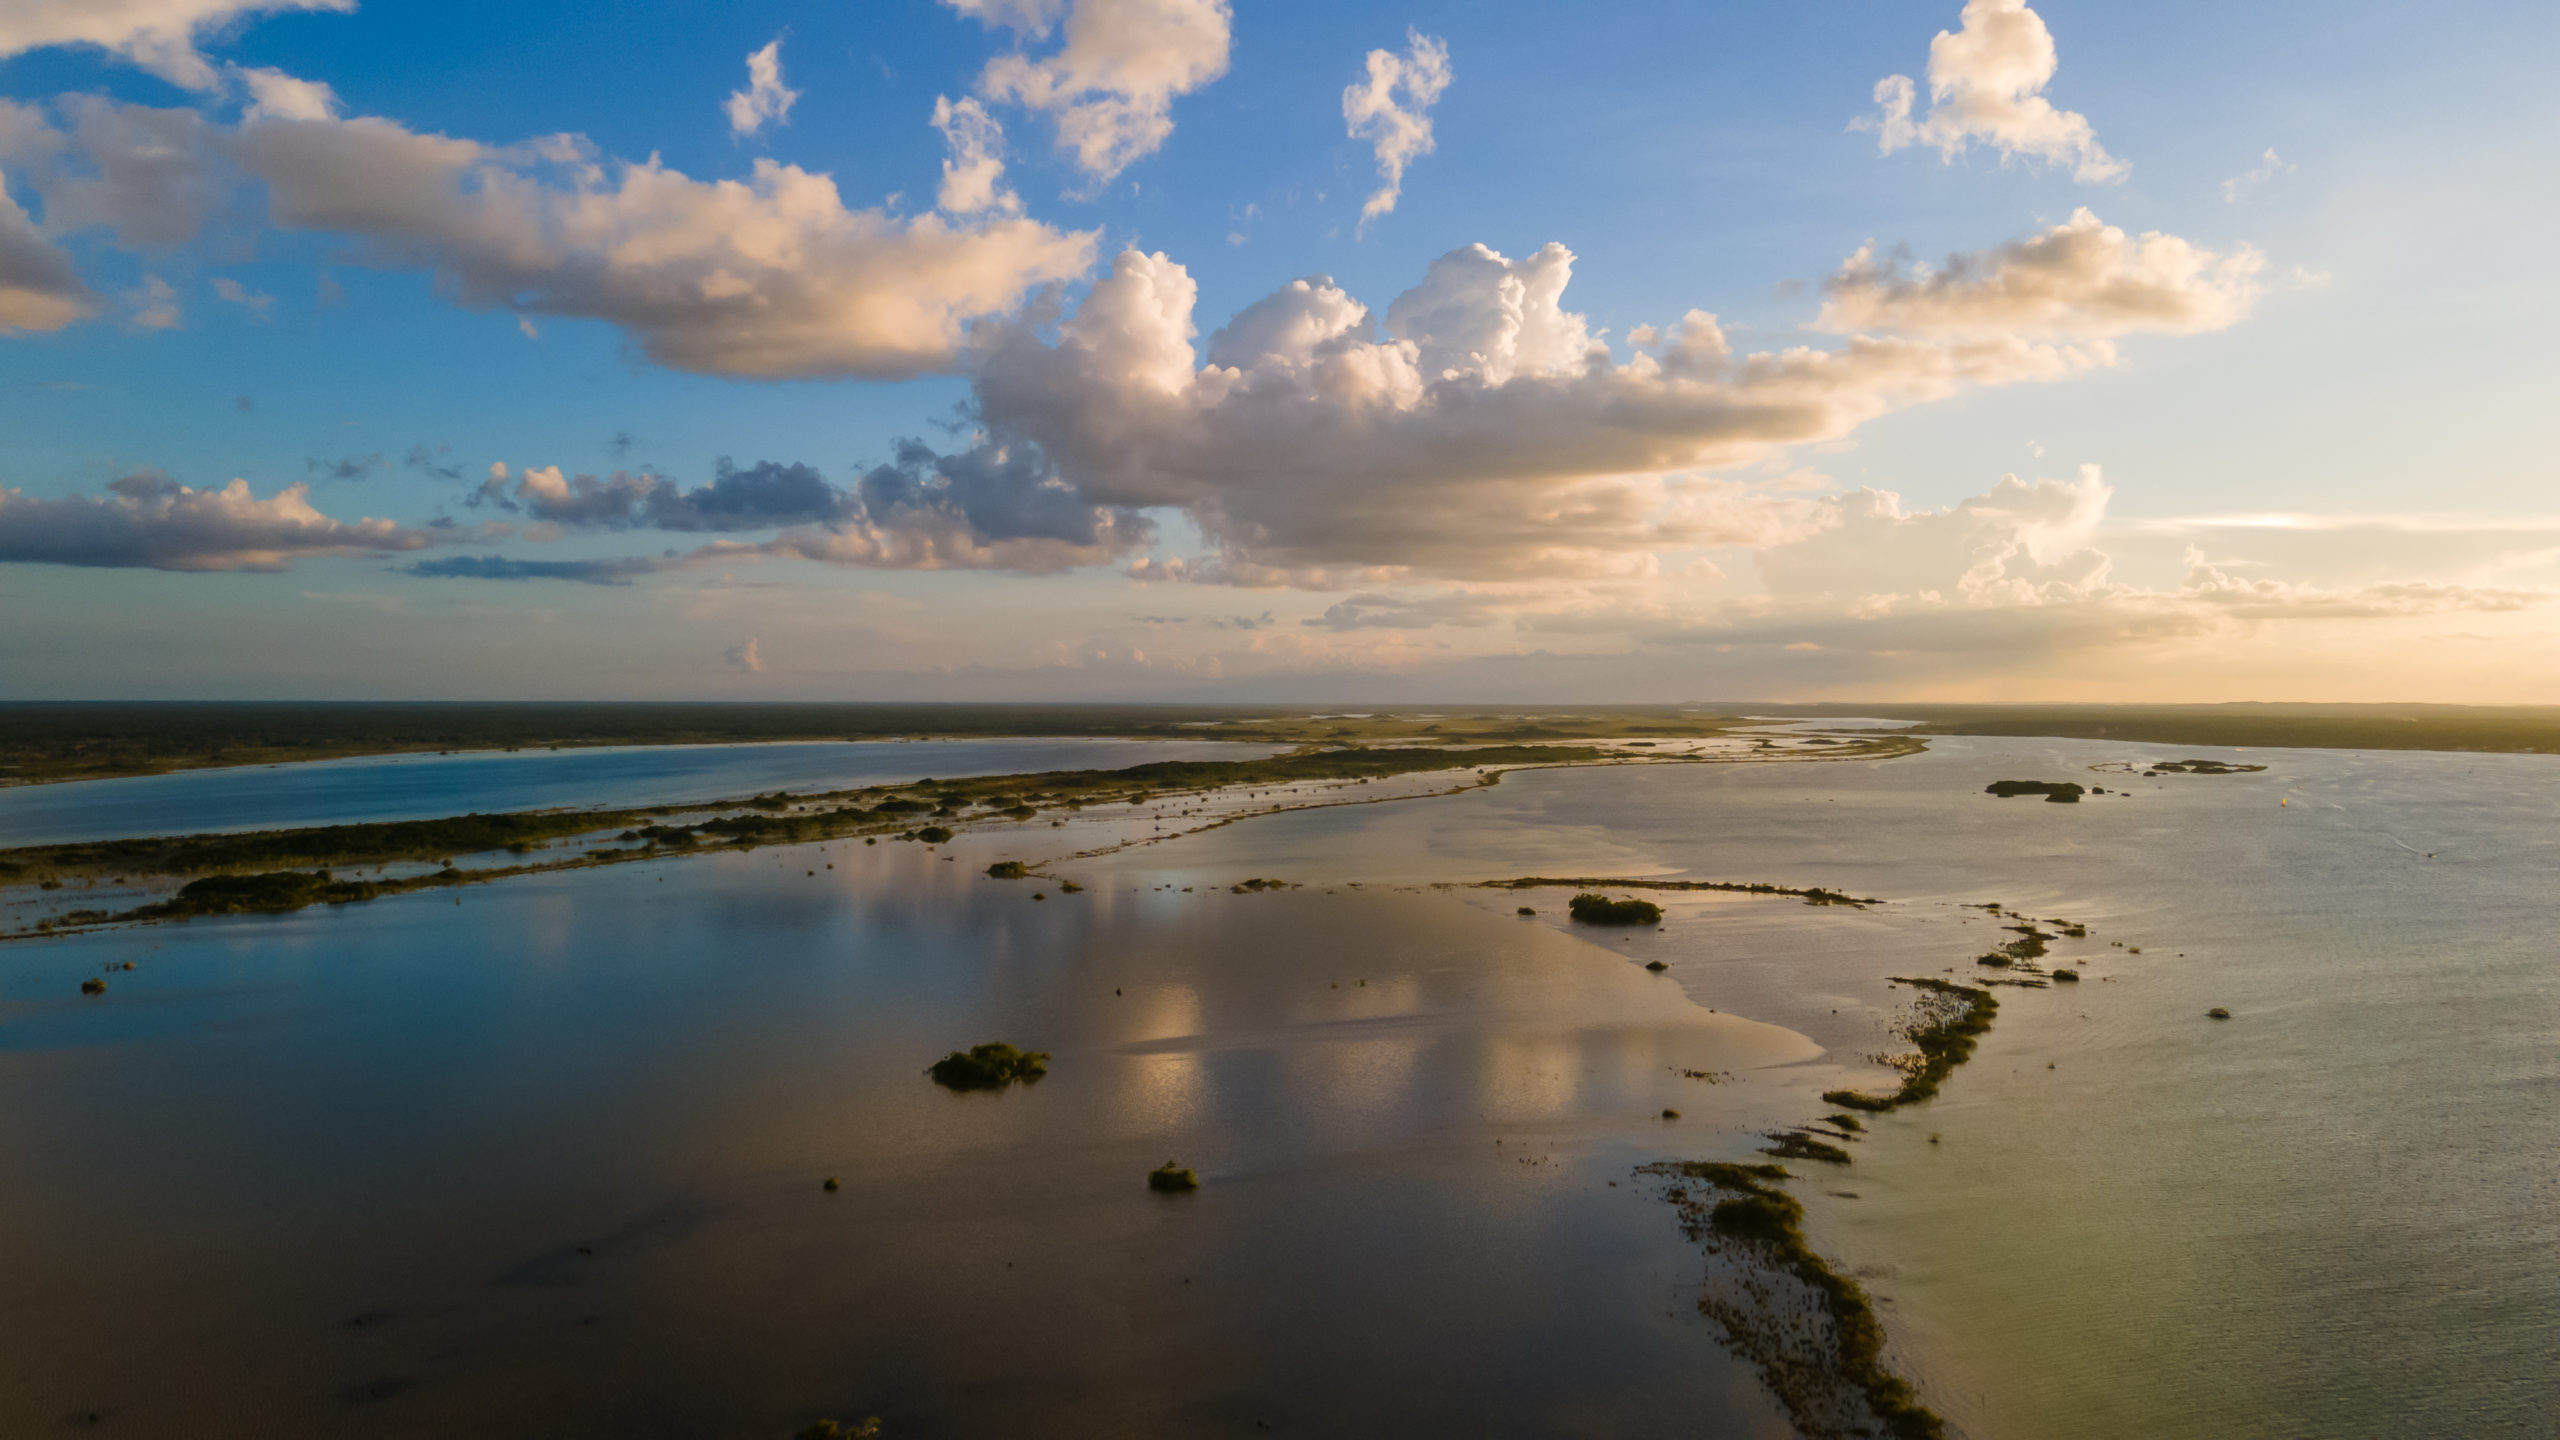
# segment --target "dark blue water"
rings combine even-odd
[[[637,747],[391,756],[0,788],[0,847],[188,833],[209,833],[532,810],[718,800],[777,790],[808,792],[914,780],[1069,769],[1111,769],[1163,760],[1250,759],[1276,753],[1282,747],[1215,742],[1058,738]]]

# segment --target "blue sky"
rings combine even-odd
[[[0,317],[0,695],[843,698],[2266,698],[2560,700],[2550,331],[2557,14],[2537,6],[1930,4],[1257,6],[1208,0],[573,6],[134,0],[120,34],[78,0],[31,0],[0,20]],[[1345,108],[1373,50],[1388,56],[1396,121],[1426,128],[1392,208],[1362,223],[1382,143]],[[954,209],[936,103],[973,105],[999,130],[997,205]],[[1291,323],[1330,326],[1311,350],[1218,348],[1231,318],[1306,276]],[[726,111],[769,44],[790,105],[743,135]],[[1911,142],[1880,154],[1878,82],[1912,77]],[[437,137],[477,145],[458,182],[402,178]],[[836,187],[826,210],[749,188],[759,166]],[[1828,379],[1774,382],[1747,357],[1811,351]],[[1076,123],[1120,125],[1098,166],[1059,146]],[[1671,359],[1690,310],[1712,311],[1716,345]],[[1512,321],[1526,338],[1507,359],[1469,348]],[[600,196],[618,200],[607,240],[577,229]],[[1409,71],[1445,53],[1445,82],[1420,101]],[[491,194],[543,196],[519,230]],[[1898,357],[1847,379],[1851,351]]]

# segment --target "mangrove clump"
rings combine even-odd
[[[989,866],[986,873],[990,878],[1004,879],[1009,880],[1027,878],[1029,874],[1027,866],[1022,862],[1014,860],[998,861]]]
[[[1614,900],[1599,893],[1583,893],[1573,897],[1568,904],[1569,914],[1574,921],[1594,925],[1656,925],[1662,918],[1661,908],[1652,902],[1633,899]]]
[[[1046,1074],[1048,1052],[1025,1051],[1003,1042],[991,1042],[972,1047],[968,1052],[954,1051],[930,1067],[927,1072],[936,1083],[955,1091],[989,1090],[1000,1091],[1015,1083],[1033,1083]]]
[[[2054,782],[2027,780],[1999,780],[1987,786],[1983,792],[2003,799],[2024,795],[2042,795],[2049,803],[2077,803],[2086,792],[2083,786],[2075,782]]]
[[[291,912],[318,903],[338,904],[372,899],[384,889],[374,882],[336,880],[328,870],[306,872],[287,871],[245,875],[212,875],[190,882],[169,899],[133,910],[131,918],[183,918],[200,915]]]
[[[1199,1187],[1199,1181],[1194,1169],[1179,1166],[1171,1159],[1162,1166],[1147,1173],[1147,1183],[1151,1190],[1170,1193],[1196,1191]]]

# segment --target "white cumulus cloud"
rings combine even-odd
[[[2055,106],[2042,94],[2058,69],[2056,46],[2041,17],[2022,0],[1966,0],[1958,32],[1941,32],[1931,41],[1928,74],[1930,101],[1926,114],[1915,114],[1916,87],[1910,76],[1892,75],[1875,85],[1878,114],[1855,121],[1857,128],[1876,130],[1882,154],[1913,146],[1933,146],[1949,161],[1978,141],[1998,151],[2005,162],[2019,158],[2070,166],[2076,179],[2089,182],[2120,180],[2130,167],[2104,150],[2085,116]]]
[[[1083,503],[1114,508],[1180,507],[1216,550],[1213,564],[1148,559],[1132,573],[1263,583],[1377,584],[1405,571],[1477,578],[1649,575],[1665,547],[1759,541],[1800,499],[1766,501],[1696,474],[1764,461],[1788,446],[1838,439],[1872,417],[1976,386],[2061,378],[2114,362],[2113,345],[2072,330],[2091,315],[2066,306],[2038,318],[2034,334],[2004,333],[1987,323],[1938,333],[1854,334],[1840,346],[1735,355],[1712,314],[1693,310],[1621,362],[1562,301],[1574,257],[1556,244],[1517,260],[1474,245],[1444,255],[1380,317],[1323,276],[1296,282],[1243,310],[1199,348],[1192,277],[1166,256],[1126,251],[1054,337],[1008,326],[974,378],[979,414],[993,436],[1035,444]]]
[[[2140,332],[2182,334],[2224,329],[2244,316],[2256,297],[2264,256],[2246,244],[2225,255],[2158,231],[2132,237],[2081,207],[2066,222],[1995,250],[1956,254],[1940,266],[1901,267],[1879,260],[1873,241],[1862,247],[1826,282],[1824,306],[1815,326],[1832,333],[1995,334],[2097,338]]]
[[[433,273],[444,293],[465,306],[607,321],[626,330],[652,360],[679,369],[750,377],[897,377],[953,368],[971,322],[1010,311],[1035,287],[1083,274],[1092,264],[1094,238],[1003,213],[969,221],[848,207],[830,176],[760,158],[746,179],[696,180],[656,161],[626,162],[602,154],[582,136],[554,135],[505,146],[415,131],[383,118],[252,118],[228,128],[195,114],[74,96],[57,103],[63,127],[33,107],[0,104],[0,160],[18,163],[43,201],[46,233],[108,228],[128,247],[185,244],[223,205],[249,205],[262,188],[267,218],[280,227],[342,234],[362,242],[353,259]]]
[[[1232,16],[1228,0],[944,0],[954,9],[992,27],[1011,29],[1021,41],[1043,40],[1062,28],[1064,41],[1056,51],[1036,58],[1020,47],[989,62],[976,85],[982,97],[1048,115],[1056,126],[1058,145],[1093,182],[1108,182],[1133,162],[1159,150],[1172,133],[1171,102],[1221,77],[1229,65]]]
[[[322,120],[335,119],[341,111],[333,89],[323,82],[304,79],[273,68],[234,68],[234,72],[252,96],[248,112],[253,119]]]
[[[204,92],[221,88],[221,75],[197,48],[198,37],[243,16],[284,11],[354,11],[356,0],[10,0],[0,6],[0,58],[47,46],[85,46],[104,49],[177,85]]]
[[[766,123],[787,124],[789,114],[801,93],[783,85],[779,56],[779,37],[745,58],[749,76],[748,88],[730,94],[723,108],[734,136],[744,137],[757,134]]]
[[[1400,196],[1403,174],[1411,161],[1432,151],[1435,144],[1429,111],[1453,80],[1446,41],[1408,30],[1408,51],[1402,56],[1383,49],[1368,52],[1365,78],[1343,90],[1342,107],[1349,136],[1372,143],[1383,185],[1363,202],[1362,223],[1392,211]]]
[[[942,178],[937,195],[937,207],[950,214],[966,215],[992,211],[1015,213],[1022,207],[1018,197],[1001,183],[1004,170],[1002,126],[975,96],[956,101],[938,95],[931,122],[943,136],[949,153],[942,164]]]

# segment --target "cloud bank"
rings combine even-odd
[[[1323,276],[1295,282],[1245,308],[1199,346],[1192,278],[1166,255],[1125,251],[1050,339],[1028,325],[1001,330],[974,379],[978,415],[993,443],[1033,445],[1080,500],[1102,508],[1181,508],[1217,553],[1177,568],[1153,560],[1136,573],[1257,583],[1362,584],[1408,572],[1478,580],[1642,575],[1665,548],[1765,540],[1792,506],[1710,479],[1801,444],[1838,439],[1871,418],[1971,388],[2058,379],[2115,363],[2117,337],[2220,329],[2247,312],[2252,259],[2219,256],[2164,235],[2132,239],[2084,215],[2049,233],[1912,274],[1884,270],[1863,250],[1834,275],[1820,325],[1846,341],[1737,355],[1711,312],[1636,331],[1622,359],[1563,301],[1575,258],[1558,244],[1515,261],[1478,244],[1447,253],[1379,316]]]
[[[199,37],[244,16],[291,11],[353,12],[356,0],[12,0],[0,9],[0,59],[44,46],[87,46],[104,50],[184,88],[207,92],[221,87],[221,75],[196,47]]]
[[[140,472],[111,483],[108,496],[38,499],[17,490],[0,490],[0,562],[191,571],[282,571],[296,558],[321,555],[398,552],[423,548],[447,537],[377,518],[344,523],[324,515],[309,503],[307,485],[291,485],[261,501],[244,480],[235,479],[220,489],[194,490],[155,472]]]
[[[129,247],[184,244],[257,181],[272,225],[352,237],[362,263],[427,271],[462,306],[608,321],[627,332],[651,360],[675,369],[756,378],[896,378],[955,368],[972,322],[1011,312],[1032,289],[1087,272],[1095,239],[1002,213],[967,222],[846,207],[831,177],[760,158],[746,180],[697,181],[656,161],[626,162],[603,155],[585,138],[561,134],[504,146],[417,132],[383,118],[253,113],[233,128],[186,109],[155,109],[75,95],[58,103],[62,125],[37,108],[0,103],[0,164],[16,164],[45,204],[43,231],[53,235],[104,228]],[[0,216],[0,267],[17,329],[69,323],[77,297],[35,248],[44,242],[15,210]]]

